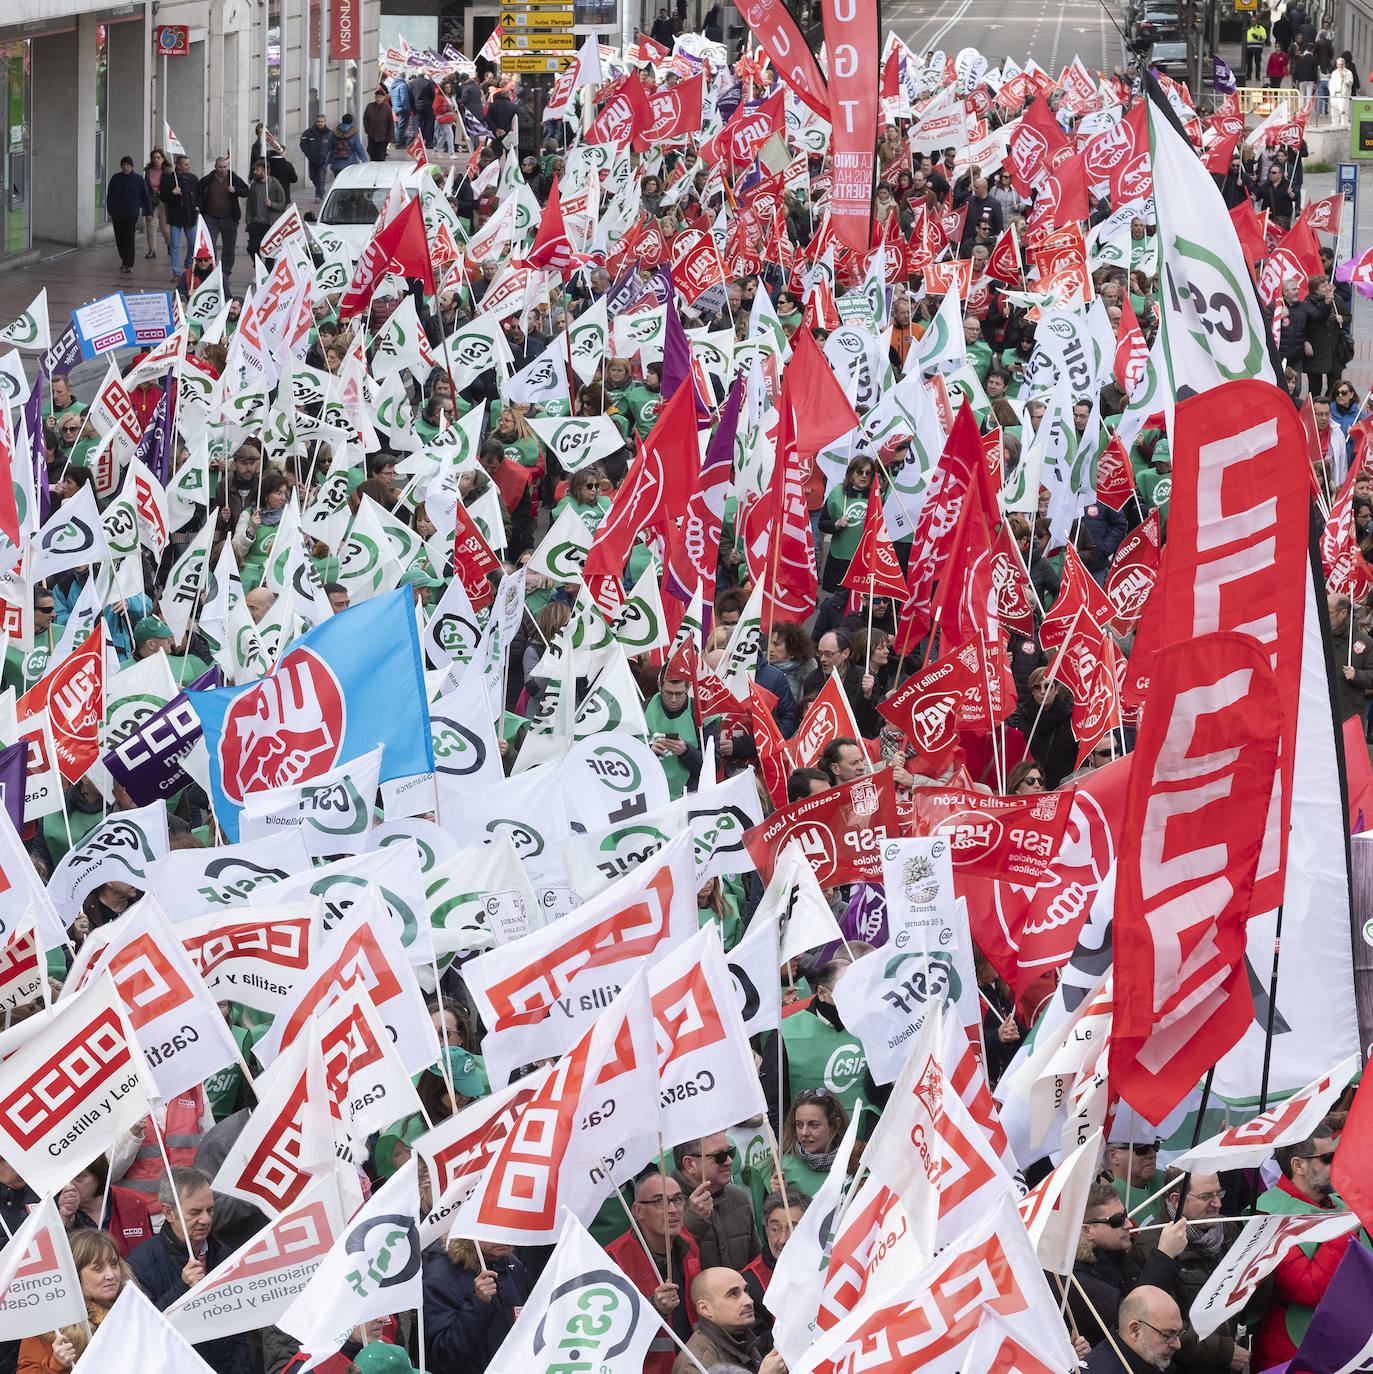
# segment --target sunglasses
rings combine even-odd
[[[1296,1158],[1300,1158],[1314,1160],[1318,1160],[1328,1167],[1332,1163],[1335,1156],[1334,1150],[1319,1154],[1296,1156]]]
[[[1159,1148],[1157,1141],[1143,1144],[1137,1143],[1132,1146],[1126,1143],[1112,1143],[1108,1148],[1122,1150],[1132,1149],[1135,1154],[1140,1155],[1156,1154]]]
[[[1086,1224],[1093,1225],[1103,1225],[1115,1229],[1120,1229],[1127,1225],[1128,1220],[1126,1212],[1122,1211],[1113,1214],[1109,1217],[1096,1219]]]
[[[736,1150],[731,1147],[726,1149],[708,1153],[697,1154],[691,1157],[712,1160],[718,1167],[733,1160],[736,1156]]]

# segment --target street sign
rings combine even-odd
[[[536,11],[528,13],[516,10],[503,10],[500,22],[503,30],[562,31],[570,29],[574,20],[574,12],[570,10],[562,11]]]
[[[1235,0],[1234,8],[1238,12],[1256,12],[1258,7],[1258,0]]]
[[[1344,203],[1342,210],[1340,232],[1337,237],[1335,247],[1336,262],[1346,261],[1355,256],[1355,230],[1357,222],[1358,166],[1353,162],[1337,164],[1336,192],[1343,197]],[[1359,293],[1351,291],[1351,318],[1354,307],[1354,302]]]
[[[538,73],[546,72],[561,73],[567,69],[575,56],[571,51],[563,54],[546,55],[531,53],[503,53],[500,58],[501,69],[505,72]]]
[[[189,54],[189,28],[185,25],[159,25],[155,31],[155,44],[158,54],[165,57],[176,56],[184,56]]]
[[[576,50],[576,36],[569,32],[537,32],[503,33],[500,43],[500,50],[503,57],[506,53],[524,50]]]

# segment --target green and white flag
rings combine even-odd
[[[44,287],[18,319],[0,329],[0,344],[8,345],[22,350],[44,352],[51,348],[52,342],[50,332],[46,286]]]
[[[281,656],[302,630],[302,624],[296,613],[291,598],[278,596],[264,614],[255,627],[258,642],[268,662],[268,671],[275,666]],[[243,609],[246,617],[246,603]]]
[[[638,580],[610,623],[611,633],[628,655],[635,655],[668,647],[669,637],[661,597],[659,578],[655,570],[647,573]]]
[[[354,604],[393,589],[399,584],[403,572],[390,540],[375,513],[375,503],[364,500],[355,514],[347,537],[339,549],[339,566],[338,581],[348,589],[350,602]]]
[[[966,344],[964,339],[962,309],[957,291],[951,290],[944,294],[935,316],[922,337],[910,345],[902,375],[909,376],[943,369],[946,364],[961,365],[966,358]]]
[[[623,650],[617,642],[612,641],[600,654],[603,664],[575,713],[573,735],[578,740],[598,733],[627,733],[646,738],[649,732],[638,687]]]
[[[1240,244],[1219,189],[1194,151],[1151,100],[1147,100],[1160,263],[1160,331],[1167,378],[1162,402],[1170,417],[1174,398],[1206,391],[1227,381],[1252,378],[1282,386],[1270,362],[1264,321]]]
[[[766,648],[762,624],[763,600],[763,579],[758,579],[754,584],[747,602],[732,630],[716,672],[724,686],[738,697],[747,699],[749,692],[749,681],[757,665],[759,654]]]
[[[436,952],[441,956],[488,949],[511,942],[541,925],[535,892],[506,828],[496,829],[489,843],[469,846],[443,862],[431,873],[426,893]]]
[[[313,562],[307,557],[301,533],[301,519],[297,492],[293,489],[281,519],[264,568],[263,584],[278,595],[285,597],[299,619],[308,626],[317,625],[331,618],[333,613]]]
[[[240,837],[243,841],[259,839],[297,829],[312,860],[360,853],[370,849],[370,836],[383,750],[379,747],[301,784],[246,794],[240,820]]]
[[[412,1157],[356,1214],[343,1237],[334,1244],[302,1292],[278,1320],[280,1328],[296,1338],[315,1362],[336,1352],[358,1324],[408,1308],[416,1308],[422,1301],[422,1250],[418,1229],[420,1211],[417,1160]]]
[[[454,577],[449,583],[422,630],[421,640],[429,665],[436,669],[469,664],[475,656],[482,632],[480,621],[460,578]]]
[[[609,335],[606,300],[603,295],[572,322],[569,331],[569,345],[573,370],[581,384],[589,384],[605,356]]]
[[[650,308],[617,315],[612,322],[612,334],[616,356],[629,357],[638,352],[644,364],[657,363],[662,361],[666,326],[666,304],[661,304]]]
[[[442,352],[452,376],[454,386],[459,392],[487,370],[495,369],[499,385],[503,387],[510,374],[513,358],[510,347],[499,321],[488,317],[482,317],[448,337]]]
[[[186,318],[200,327],[202,331],[214,321],[224,309],[226,304],[221,266],[217,263],[208,277],[196,287],[189,297],[185,308]]]
[[[140,536],[138,501],[134,470],[130,468],[127,472],[118,493],[105,509],[101,517],[101,522],[110,555],[121,558],[130,557],[138,552]]]
[[[549,406],[566,406],[570,398],[566,356],[560,340],[556,339],[522,368],[511,376],[502,389],[502,404]]]
[[[605,414],[591,417],[529,417],[527,422],[549,453],[556,457],[566,472],[573,473],[606,457],[624,447],[625,441],[614,421]]]
[[[166,491],[168,527],[173,531],[181,529],[197,515],[208,508],[211,497],[208,435],[203,430],[193,438],[189,439],[187,457],[173,475]]]
[[[559,584],[579,581],[591,545],[592,535],[573,504],[569,503],[563,509],[531,556],[527,568]]]
[[[421,383],[427,379],[433,367],[433,360],[418,317],[413,297],[407,294],[381,330],[373,338],[373,355],[370,367],[373,377],[380,381],[406,368]]]
[[[210,578],[209,556],[215,531],[215,521],[207,520],[188,545],[182,556],[172,568],[159,603],[162,618],[171,630],[175,640],[181,642],[196,611],[201,593],[207,589]]]
[[[86,896],[102,884],[114,881],[124,882],[141,891],[147,888],[149,866],[169,852],[167,809],[162,801],[140,809],[115,813],[80,840],[55,867],[48,885],[48,892],[57,911],[67,922],[75,918]]]
[[[80,487],[77,493],[54,511],[39,532],[33,544],[29,576],[35,580],[45,579],[79,566],[103,562],[110,553],[92,486],[87,484]]]
[[[441,816],[460,802],[460,794],[501,782],[504,774],[490,695],[479,673],[468,671],[456,686],[430,705],[430,726],[435,765],[435,787]]]
[[[229,542],[225,541],[215,568],[201,613],[200,630],[212,647],[212,656],[227,678],[234,683],[245,683],[261,677],[270,671],[272,661],[244,602],[244,596],[236,562]]]

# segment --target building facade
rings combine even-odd
[[[0,6],[0,136],[3,140],[4,193],[0,198],[0,267],[30,260],[45,245],[84,246],[110,235],[104,200],[107,181],[125,154],[141,169],[170,126],[198,174],[211,168],[216,157],[229,152],[234,170],[246,179],[256,124],[263,119],[305,178],[298,137],[320,111],[334,124],[347,109],[358,117],[376,78],[381,0],[140,0],[113,6],[88,0],[8,0]]]

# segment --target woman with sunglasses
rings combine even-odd
[[[861,539],[869,494],[875,475],[875,463],[872,458],[859,456],[849,462],[841,485],[830,491],[819,519],[819,530],[831,537],[821,585],[826,592],[833,592],[839,588]]]
[[[763,1203],[767,1195],[784,1187],[794,1188],[813,1198],[834,1167],[848,1176],[850,1160],[839,1158],[839,1149],[849,1125],[849,1114],[836,1096],[825,1088],[805,1089],[796,1095],[786,1116],[780,1141],[782,1178],[779,1182],[771,1156],[765,1157],[750,1173],[754,1216],[761,1216]]]

